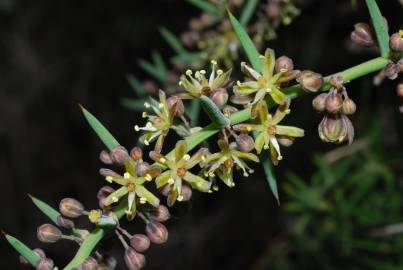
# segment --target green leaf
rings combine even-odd
[[[187,111],[187,115],[189,116],[191,123],[192,126],[197,126],[198,124],[199,115],[200,109],[200,101],[197,99],[195,99],[191,101],[191,105],[190,105],[188,110]]]
[[[52,222],[58,225],[57,220],[57,219],[60,214],[60,213],[50,206],[44,202],[40,200],[29,194],[28,195],[35,205],[47,216],[52,220]]]
[[[160,70],[157,66],[155,66],[151,63],[143,59],[140,59],[138,62],[139,66],[150,75],[161,82],[161,83],[165,83],[166,79],[166,75],[167,75],[164,70]]]
[[[372,19],[373,26],[374,26],[378,42],[379,47],[381,52],[381,56],[385,58],[389,56],[389,35],[385,25],[384,19],[378,6],[376,2],[376,0],[365,0],[367,6],[369,10],[370,15]]]
[[[248,35],[246,31],[236,18],[232,15],[230,11],[228,11],[228,15],[232,26],[234,30],[236,35],[240,42],[250,62],[254,69],[260,72],[262,64],[260,59],[260,55],[257,49]]]
[[[129,109],[140,112],[143,112],[147,110],[144,106],[144,103],[148,100],[144,98],[139,99],[135,99],[123,98],[120,101],[121,105]]]
[[[205,0],[185,0],[205,12],[215,15],[219,17],[224,16],[223,11],[218,8],[213,4]]]
[[[198,52],[196,53],[187,53],[179,54],[173,57],[172,60],[174,62],[186,63],[190,65],[196,61],[200,60],[202,56],[203,53]]]
[[[4,235],[6,239],[15,250],[21,255],[34,267],[36,267],[36,266],[40,260],[40,257],[32,250],[20,241],[14,237],[3,232]]]
[[[131,87],[137,95],[139,97],[147,97],[146,91],[145,90],[142,84],[134,75],[130,74],[128,74],[127,77],[127,79]]]
[[[260,0],[248,0],[246,4],[243,9],[240,19],[240,21],[241,25],[246,26],[250,20],[254,12],[259,1]]]
[[[269,160],[267,152],[266,151],[262,153],[261,157],[262,163],[266,177],[267,181],[272,192],[277,201],[278,205],[280,205],[279,194],[278,192],[277,181],[275,177],[273,172],[273,168],[271,164],[271,161]]]
[[[188,54],[188,52],[183,46],[181,42],[172,32],[167,29],[163,27],[161,27],[160,30],[160,32],[163,37],[166,41],[177,54]]]
[[[201,104],[203,109],[206,113],[210,119],[217,128],[222,128],[227,126],[230,124],[230,120],[226,117],[224,115],[221,111],[212,100],[208,97],[204,95],[200,97]]]
[[[119,143],[113,136],[102,124],[99,120],[83,107],[80,104],[80,107],[86,119],[92,128],[105,145],[109,150],[111,150],[120,145]]]
[[[161,55],[158,51],[153,51],[152,54],[153,61],[155,65],[159,70],[165,74],[167,73],[167,69],[163,59]]]

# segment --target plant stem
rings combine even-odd
[[[86,238],[73,259],[63,270],[71,270],[72,268],[79,267],[82,262],[90,255],[98,243],[111,228],[104,228],[97,226]],[[343,77],[345,84],[353,80],[382,69],[387,65],[388,60],[382,57],[378,57],[335,74],[337,74]],[[188,146],[188,151],[190,151],[198,145],[220,131],[215,125],[210,124],[198,132],[190,136],[185,139]],[[246,121],[250,119],[250,107],[233,114],[230,118],[231,125],[237,124]],[[296,97],[308,94],[309,93],[304,91],[297,85],[295,85],[290,87],[282,89],[283,92],[292,97]],[[123,217],[127,202],[126,200],[122,200],[115,210],[115,213],[119,219]],[[329,82],[330,76],[325,77],[325,82],[319,91],[327,91],[330,87]],[[173,155],[175,151],[171,151],[168,155]]]

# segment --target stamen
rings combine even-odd
[[[183,156],[183,160],[188,161],[190,160],[190,155],[186,154]]]
[[[146,108],[150,108],[152,106],[147,102],[145,102],[144,105]]]
[[[161,109],[164,108],[164,104],[163,103],[159,103],[158,107]]]
[[[140,129],[138,125],[135,125],[134,129],[136,129],[134,130],[138,132]]]
[[[213,65],[217,65],[217,61],[215,60],[211,60],[211,64]]]
[[[277,158],[277,160],[282,160],[283,158],[280,154]]]
[[[217,75],[219,75],[223,74],[223,70],[219,69],[218,71],[217,69]]]
[[[142,114],[142,118],[146,118],[148,115],[148,113],[147,112],[143,112]]]
[[[146,140],[144,140],[144,144],[148,146],[149,144],[150,143]]]
[[[114,197],[113,195],[112,200],[114,203],[118,202],[118,199],[115,195]]]
[[[145,204],[147,202],[146,198],[142,197],[140,199],[140,203],[143,204]]]
[[[183,200],[183,196],[181,195],[180,194],[177,198],[177,201],[182,201]]]
[[[165,163],[166,161],[166,159],[162,157],[162,158],[159,159],[160,164],[161,163]]]
[[[152,180],[152,176],[150,174],[146,174],[145,178],[147,181],[151,181]]]
[[[112,183],[113,177],[111,176],[106,176],[105,180],[109,182],[110,183]]]
[[[123,176],[124,176],[124,179],[129,179],[131,177],[129,173],[127,172],[125,172]]]
[[[188,69],[185,74],[188,76],[190,76],[194,73],[189,69]]]
[[[206,71],[204,70],[200,70],[200,73],[203,75],[207,74],[206,73]]]
[[[270,87],[266,89],[266,92],[269,93],[273,90],[271,89]]]
[[[171,178],[167,180],[169,181],[167,183],[171,185],[174,184],[174,180],[175,179]]]

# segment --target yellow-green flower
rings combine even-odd
[[[281,92],[280,88],[280,84],[295,78],[295,72],[286,70],[284,69],[274,75],[275,67],[275,58],[274,51],[270,49],[266,49],[265,55],[261,56],[262,62],[262,74],[247,65],[246,63],[241,63],[242,72],[252,80],[244,82],[238,82],[236,86],[234,86],[234,92],[236,96],[232,97],[236,100],[237,96],[241,98],[246,96],[250,98],[249,105],[252,105],[252,117],[256,118],[258,110],[258,105],[262,102],[268,93],[276,104],[280,104],[284,103],[286,97],[284,93]]]
[[[147,145],[148,145],[155,140],[157,140],[155,148],[159,152],[162,148],[163,142],[169,131],[172,126],[173,120],[175,116],[176,110],[175,105],[171,106],[168,105],[165,93],[161,89],[159,92],[159,104],[157,101],[151,102],[155,104],[146,103],[144,104],[146,108],[150,108],[154,111],[155,115],[150,115],[146,112],[143,112],[143,117],[149,120],[144,127],[135,126],[135,130],[138,131],[142,130],[147,132],[140,137],[140,141]]]
[[[263,149],[269,149],[270,151],[271,157],[273,164],[277,165],[278,161],[282,159],[282,157],[278,140],[278,137],[284,137],[292,139],[298,137],[304,137],[304,130],[296,127],[288,126],[278,125],[289,112],[289,102],[285,102],[283,105],[279,106],[276,112],[273,117],[269,112],[266,102],[262,101],[262,104],[259,105],[259,124],[241,124],[234,126],[234,130],[245,132],[249,132],[254,131],[258,134],[255,141],[255,149],[259,155]]]
[[[144,187],[144,183],[152,181],[160,172],[160,169],[151,168],[142,176],[138,176],[136,169],[136,163],[132,158],[128,158],[125,163],[125,167],[126,171],[123,176],[111,170],[107,169],[101,169],[100,172],[110,184],[113,182],[121,185],[121,187],[109,195],[105,200],[104,204],[107,206],[117,202],[123,197],[127,195],[128,205],[126,212],[128,219],[133,219],[135,215],[138,201],[140,204],[148,203],[155,207],[159,205],[159,199],[153,194]]]
[[[199,191],[206,192],[210,190],[211,183],[200,177],[190,172],[189,170],[201,162],[205,157],[206,153],[206,149],[201,149],[193,155],[191,156],[187,154],[187,145],[185,141],[181,140],[176,143],[174,154],[165,156],[154,151],[150,153],[150,157],[155,161],[166,166],[167,170],[160,174],[155,181],[158,189],[167,185],[169,186],[168,205],[172,206],[176,200],[180,201],[183,199],[181,195],[182,183],[184,181]]]
[[[204,171],[206,176],[214,177],[216,174],[227,186],[231,187],[235,186],[233,178],[233,170],[234,166],[238,167],[243,170],[243,175],[246,177],[250,175],[248,174],[254,172],[246,163],[244,160],[259,162],[259,158],[255,155],[251,153],[247,153],[243,152],[237,150],[235,143],[229,144],[221,138],[218,142],[221,151],[217,153],[212,154],[207,157],[205,161],[206,167]]]
[[[231,73],[231,69],[224,73],[221,69],[216,70],[217,62],[213,60],[211,61],[212,65],[212,70],[208,79],[206,76],[206,70],[195,71],[194,77],[191,70],[186,70],[186,75],[181,76],[179,84],[185,88],[186,92],[177,94],[180,98],[191,99],[198,98],[203,95],[209,96],[213,91],[219,88],[224,88],[228,85]]]

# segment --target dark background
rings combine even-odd
[[[126,80],[126,73],[133,73],[142,78],[148,77],[136,67],[136,60],[140,57],[148,58],[151,48],[157,48],[167,57],[172,53],[158,33],[158,28],[161,24],[178,33],[186,29],[188,20],[199,11],[182,1],[60,1],[44,0],[34,1],[2,0],[0,4],[0,174],[0,227],[33,247],[42,247],[58,265],[64,265],[73,255],[76,248],[73,243],[62,243],[48,246],[35,240],[36,227],[48,220],[29,202],[28,192],[55,206],[64,196],[79,198],[89,210],[97,205],[95,194],[104,182],[97,172],[100,165],[98,154],[103,147],[84,120],[77,105],[81,103],[98,117],[125,146],[131,147],[138,141],[133,129],[134,124],[141,120],[138,113],[124,109],[118,102],[123,96],[134,96]],[[254,177],[240,181],[236,188],[212,195],[196,194],[191,203],[178,206],[173,210],[175,217],[168,224],[171,239],[163,246],[153,246],[147,254],[148,269],[253,269],[264,248],[276,235],[286,214],[275,203],[262,173],[258,171]],[[269,44],[280,54],[292,56],[297,67],[313,69],[325,74],[333,73],[366,60],[373,56],[372,51],[359,54],[347,49],[348,37],[354,23],[368,20],[367,12],[361,4],[356,11],[351,11],[350,1],[305,1],[301,14],[290,27],[280,27],[278,40]],[[315,130],[320,119],[310,108],[311,96],[294,102],[294,113],[287,121],[306,130],[306,137],[289,150],[285,150],[285,159],[276,171],[280,182],[285,170],[292,169],[307,176],[312,170],[310,154],[335,147],[321,144]],[[381,108],[383,123],[386,127],[392,122],[402,120],[397,111],[398,102],[394,89],[394,83],[388,82],[375,90],[365,106]],[[388,18],[391,31],[396,31],[401,25],[402,6],[395,0],[381,1],[382,12]],[[1,252],[0,269],[16,269],[18,265],[16,252],[1,239],[0,244]],[[369,77],[351,84],[348,88],[354,98],[354,89],[370,81]],[[399,133],[385,134],[385,147],[399,137]],[[124,249],[115,242],[117,258]],[[356,123],[357,136],[365,128]],[[142,230],[140,225],[135,225],[131,231]]]

